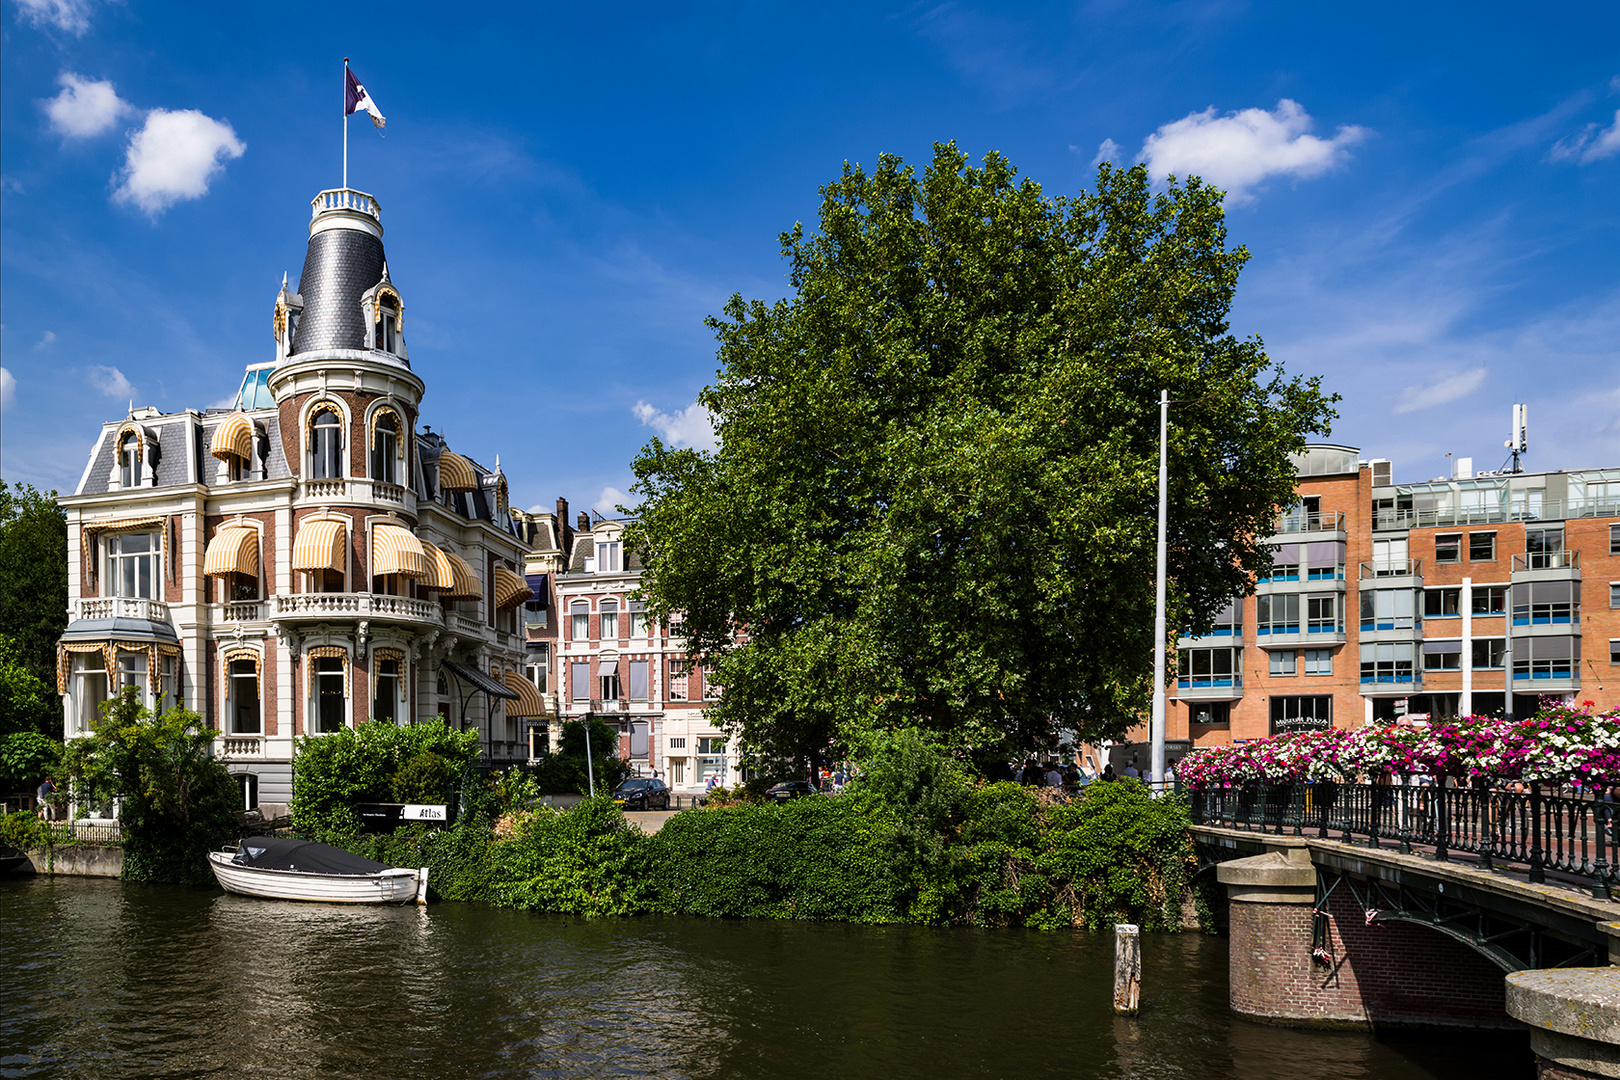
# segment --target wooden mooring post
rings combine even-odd
[[[1139,936],[1139,926],[1132,924],[1115,924],[1116,938],[1113,1005],[1117,1013],[1134,1015],[1138,1012],[1141,974]]]

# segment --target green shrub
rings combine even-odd
[[[401,803],[423,803],[432,804],[447,803],[454,800],[455,787],[459,774],[457,765],[443,755],[430,750],[424,750],[412,756],[401,765],[391,778],[390,785],[393,801]]]
[[[632,774],[633,770],[629,763],[617,757],[618,733],[613,726],[598,718],[591,718],[589,743],[591,770],[587,768],[587,742],[584,722],[573,720],[563,723],[557,750],[542,756],[533,772],[541,792],[551,794],[589,794],[593,769],[595,789],[599,795],[610,793]]]
[[[1187,801],[1178,797],[1152,798],[1145,786],[1133,780],[1089,785],[1073,804],[1049,808],[1050,846],[1040,865],[1050,874],[1065,879],[1072,891],[1075,923],[1097,931],[1117,922],[1136,922],[1146,930],[1179,929],[1181,905],[1195,860],[1190,834],[1191,819]]]
[[[59,767],[63,749],[60,742],[36,731],[24,730],[0,736],[0,792],[20,791],[33,788],[50,772]]]
[[[441,720],[405,726],[376,722],[366,723],[329,734],[304,736],[297,741],[294,763],[294,788],[291,806],[294,827],[304,834],[320,837],[353,835],[361,827],[356,807],[358,803],[394,801],[396,780],[409,769],[401,783],[420,787],[429,783],[437,766],[422,755],[436,756],[448,764],[448,776],[459,777],[478,751],[478,733],[453,731]]]
[[[640,913],[649,910],[649,887],[642,855],[648,837],[629,825],[611,798],[599,795],[563,812],[542,807],[517,824],[514,839],[496,842],[491,853],[495,868],[494,900],[502,905],[595,917]]]
[[[43,846],[51,842],[52,836],[49,825],[43,821],[33,812],[21,812],[9,814],[0,814],[0,846],[21,849]]]

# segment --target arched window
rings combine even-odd
[[[373,421],[371,460],[371,475],[374,480],[390,484],[399,484],[398,444],[399,436],[397,420],[391,411],[381,411]]]
[[[385,296],[380,300],[376,331],[376,345],[379,350],[390,353],[398,353],[399,312],[391,299]]]
[[[323,409],[316,415],[312,426],[311,477],[317,479],[334,479],[343,476],[341,452],[342,448],[342,429],[340,416],[333,410]]]
[[[140,467],[140,458],[137,437],[129,434],[120,442],[118,453],[120,472],[120,486],[124,488],[132,488],[139,485]]]

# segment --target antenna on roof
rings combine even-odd
[[[1514,404],[1513,409],[1512,431],[1510,439],[1506,441],[1505,446],[1510,449],[1511,459],[1511,472],[1515,474],[1522,472],[1521,455],[1527,451],[1527,404]]]

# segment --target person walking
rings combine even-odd
[[[54,820],[54,808],[51,802],[56,790],[52,778],[47,775],[38,787],[36,792],[38,808],[42,820],[49,821]]]

